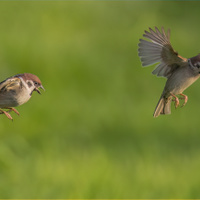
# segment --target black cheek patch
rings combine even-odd
[[[196,64],[195,67],[200,68],[200,65],[198,64]]]
[[[32,84],[29,80],[27,83],[29,88],[32,87]]]

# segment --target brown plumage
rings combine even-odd
[[[198,55],[189,59],[183,57],[178,54],[173,48],[170,42],[170,29],[166,33],[162,26],[161,31],[155,26],[155,31],[149,27],[149,32],[145,31],[144,37],[151,41],[148,41],[141,39],[139,45],[138,54],[141,60],[143,68],[144,67],[157,63],[158,63],[152,73],[155,75],[160,76],[167,78],[166,84],[159,101],[154,112],[153,116],[157,117],[161,114],[171,114],[171,101],[174,100],[175,102],[175,107],[179,107],[179,98],[175,95],[180,95],[184,100],[184,105],[187,103],[188,97],[181,93],[199,78],[200,68],[200,55]]]
[[[13,111],[19,115],[19,113],[14,107],[21,105],[27,102],[31,97],[33,91],[37,91],[40,95],[40,92],[38,88],[40,88],[44,89],[40,80],[37,76],[29,73],[25,73],[23,74],[19,74],[8,78],[0,83],[0,114],[4,114],[10,119],[12,119],[11,115],[7,112],[9,112]],[[3,109],[7,109],[8,111],[3,110]]]

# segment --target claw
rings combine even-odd
[[[14,111],[17,115],[21,115],[19,113],[15,108],[10,107],[6,109],[9,109],[9,111]]]
[[[13,119],[9,113],[1,109],[0,108],[1,113],[0,114],[5,114],[6,115],[8,119],[13,120]]]
[[[8,111],[3,111],[5,110],[0,109],[0,114],[5,114],[6,115],[8,119],[13,120],[13,119],[9,113],[9,112],[13,111],[14,112],[18,115],[19,115],[19,113],[16,109],[11,107],[8,107],[4,109],[8,109]]]
[[[176,99],[172,100],[175,101],[175,107],[176,109],[179,105],[179,101],[178,97],[171,93],[170,94]]]
[[[188,97],[185,95],[181,93],[180,95],[184,97],[180,98],[180,99],[184,99],[184,102],[181,107],[185,106],[188,100]]]

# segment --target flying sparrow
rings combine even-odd
[[[170,41],[170,29],[166,33],[162,26],[161,31],[160,32],[156,26],[155,31],[149,28],[149,32],[145,31],[144,37],[152,41],[148,41],[140,39],[139,47],[138,52],[139,50],[139,56],[143,67],[158,63],[152,74],[165,77],[167,80],[164,89],[156,107],[153,117],[157,117],[161,114],[171,114],[171,101],[175,101],[175,107],[177,108],[179,105],[179,98],[175,95],[181,95],[180,99],[184,99],[183,107],[187,103],[188,97],[182,93],[183,91],[196,81],[200,76],[200,54],[194,57],[188,59],[180,56],[172,47]]]
[[[21,105],[25,103],[30,99],[33,92],[33,91],[37,91],[40,95],[41,94],[38,88],[42,88],[44,91],[44,88],[41,83],[40,79],[35,75],[29,73],[25,73],[23,74],[19,74],[8,78],[0,83],[0,114],[5,114],[8,118],[12,120],[12,116],[8,113],[12,111],[19,115],[19,113],[14,107]],[[4,109],[8,109],[8,111],[2,110]]]

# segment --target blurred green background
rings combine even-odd
[[[46,90],[41,96],[35,93],[29,102],[17,109],[21,113],[20,117],[13,113],[13,123],[1,114],[0,119],[0,198],[163,198],[200,198],[200,134],[199,130],[200,116],[199,108],[200,94],[200,85],[198,81],[185,92],[190,98],[185,108],[172,109],[172,114],[154,119],[152,115],[165,83],[165,79],[150,75],[154,67],[142,68],[137,53],[139,39],[148,27],[161,26],[171,29],[171,41],[175,49],[183,56],[188,58],[197,55],[200,51],[199,2],[160,1],[49,1],[0,1],[0,80],[19,73],[29,72],[38,75]]]

